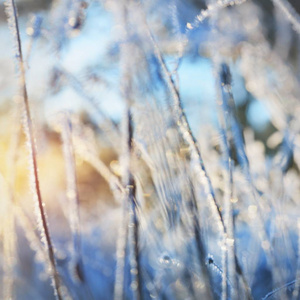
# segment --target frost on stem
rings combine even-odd
[[[47,221],[46,213],[44,208],[44,204],[42,200],[38,173],[37,158],[37,153],[32,120],[30,110],[27,91],[25,75],[25,69],[22,52],[20,34],[19,29],[17,8],[14,0],[9,0],[5,2],[6,6],[6,11],[8,19],[8,22],[14,38],[16,50],[16,63],[19,73],[19,85],[20,93],[23,98],[24,111],[25,110],[23,127],[26,136],[29,155],[29,162],[31,177],[31,181],[32,188],[38,227],[40,231],[42,243],[45,245],[45,248],[48,253],[50,272],[55,295],[59,300],[63,298],[60,291],[61,286],[60,279],[57,271],[54,251]]]
[[[99,173],[108,184],[116,202],[120,203],[124,193],[125,193],[125,189],[120,181],[120,180],[98,156],[96,137],[92,129],[81,122],[76,118],[72,118],[72,137],[74,145],[74,150],[75,154],[88,163]]]
[[[269,298],[285,289],[286,289],[296,284],[297,283],[299,283],[300,279],[300,278],[297,279],[287,283],[282,286],[277,288],[265,295],[262,299],[263,300],[269,299]]]
[[[0,230],[1,244],[0,249],[2,250],[3,258],[3,262],[1,267],[2,275],[2,290],[0,294],[4,299],[14,299],[15,297],[14,286],[15,288],[15,262],[17,258],[16,254],[15,217],[15,207],[11,187],[6,181],[0,171],[0,189],[1,201],[0,216],[1,214]]]
[[[300,16],[289,2],[288,0],[272,0],[275,5],[281,10],[292,25],[295,31],[300,35]]]
[[[214,3],[208,5],[207,9],[201,10],[201,11],[196,17],[193,23],[188,23],[187,26],[187,30],[190,31],[195,29],[206,19],[212,16],[216,13],[221,9],[230,6],[243,4],[247,0],[219,0]]]
[[[74,251],[76,252],[80,251],[80,243],[79,210],[79,197],[77,187],[76,169],[74,153],[73,148],[71,122],[68,116],[65,116],[64,120],[62,120],[62,130],[61,137],[62,135],[64,158],[65,158],[67,186],[67,195],[69,202],[70,220],[70,224],[74,237]]]

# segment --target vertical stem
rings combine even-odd
[[[128,180],[127,184],[128,194],[128,203],[131,217],[130,220],[129,232],[133,239],[132,244],[132,258],[130,261],[130,272],[133,279],[131,281],[131,288],[135,294],[135,300],[142,300],[142,287],[141,272],[140,261],[139,238],[139,228],[140,230],[139,219],[137,213],[136,190],[136,185],[135,180],[132,173],[132,166],[131,159],[132,155],[133,127],[131,110],[128,106],[126,117],[127,115],[128,135],[127,146],[128,160]]]
[[[232,291],[232,298],[236,300],[238,293],[238,282],[236,274],[235,258],[235,244],[233,226],[233,219],[232,204],[231,200],[233,199],[233,175],[232,156],[229,139],[229,128],[227,119],[228,117],[228,112],[226,104],[227,100],[225,90],[231,80],[229,70],[226,64],[221,65],[221,70],[218,69],[220,65],[216,62],[216,70],[220,72],[220,80],[217,80],[217,104],[219,121],[221,138],[221,145],[224,167],[223,171],[225,184],[224,191],[224,209],[226,232],[224,240],[225,254],[224,269],[223,288],[226,289],[226,293],[228,297],[230,296],[226,277],[228,277],[232,283],[233,286]]]
[[[226,178],[226,185],[224,194],[225,204],[225,214],[226,234],[227,232],[226,241],[228,272],[228,277],[231,281],[233,286],[233,299],[239,297],[238,275],[242,278],[247,299],[252,299],[251,291],[237,258],[236,249],[236,243],[234,237],[234,226],[232,202],[230,201],[234,198],[233,185],[233,166],[232,155],[229,142],[229,135],[231,124],[230,120],[231,114],[230,107],[228,101],[230,101],[232,94],[230,93],[231,89],[231,76],[229,68],[226,64],[220,64],[220,79],[217,83],[219,91],[221,86],[221,94],[219,101],[220,105],[218,105],[219,111],[219,119],[222,138],[223,157],[225,165],[226,164],[224,177]]]
[[[8,20],[11,24],[16,39],[17,51],[17,60],[20,74],[19,79],[20,88],[22,93],[23,101],[25,109],[25,121],[23,125],[25,133],[28,143],[28,147],[32,168],[34,196],[37,203],[38,210],[37,214],[38,222],[42,224],[39,227],[41,232],[41,236],[45,243],[45,245],[48,255],[52,276],[55,297],[60,300],[62,299],[60,292],[60,279],[57,270],[53,247],[46,218],[44,207],[40,190],[40,185],[38,173],[37,154],[33,129],[33,125],[30,111],[25,76],[25,69],[23,59],[20,36],[18,20],[17,8],[14,0],[11,0],[7,2],[7,6],[6,11],[8,16]]]
[[[124,286],[124,279],[123,277],[125,272],[124,268],[126,259],[125,255],[126,245],[128,245],[131,280],[130,287],[134,294],[134,298],[137,300],[142,300],[142,285],[140,263],[139,238],[139,219],[137,213],[136,190],[136,186],[132,171],[133,134],[132,105],[133,100],[132,83],[131,54],[132,46],[129,40],[131,34],[128,23],[129,21],[129,11],[130,1],[126,1],[121,9],[121,21],[124,31],[124,39],[125,41],[121,49],[121,60],[122,72],[121,89],[126,105],[126,109],[124,118],[123,139],[122,167],[123,171],[123,176],[122,180],[126,191],[123,207],[124,224],[120,226],[127,226],[126,230],[119,229],[124,234],[123,239],[120,243],[123,248],[123,253],[124,257],[120,256],[123,261],[120,263],[123,269],[117,269],[120,282],[116,282],[115,291],[119,293],[120,299],[124,298],[123,292]],[[115,292],[115,298],[116,300],[118,295]]]
[[[75,258],[75,273],[77,278],[82,284],[86,291],[86,295],[89,299],[93,298],[92,294],[88,285],[86,279],[82,257],[81,229],[80,226],[80,209],[79,194],[77,186],[77,178],[75,158],[72,135],[72,124],[70,119],[68,115],[66,115],[63,120],[62,129],[62,133],[63,149],[66,167],[67,193],[67,197],[69,201],[69,218],[71,230],[73,237],[73,254]]]

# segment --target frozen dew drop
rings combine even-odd
[[[161,260],[159,260],[161,264],[167,267],[170,267],[172,263],[172,261],[169,255],[165,253],[164,253],[160,259]]]

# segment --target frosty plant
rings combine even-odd
[[[247,0],[194,1],[168,0],[55,0],[46,5],[46,1],[4,1],[10,32],[3,21],[0,28],[4,41],[8,35],[14,46],[7,44],[0,60],[3,75],[0,79],[1,92],[0,113],[0,152],[3,163],[0,167],[0,248],[0,298],[7,299],[232,299],[298,299],[300,290],[299,180],[300,164],[299,80],[300,68],[300,8],[296,1],[278,0],[253,1]]]

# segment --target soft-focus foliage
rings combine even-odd
[[[299,119],[300,109],[300,19],[296,3],[285,0],[262,1],[246,0],[89,0],[18,1],[6,0],[8,27],[2,15],[1,31],[0,118],[0,299],[171,299],[300,299],[300,123]]]

